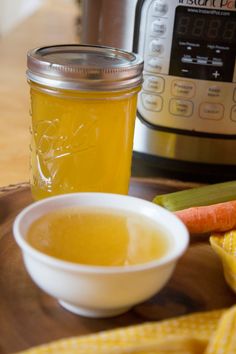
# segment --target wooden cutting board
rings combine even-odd
[[[69,313],[60,306],[57,301],[40,290],[31,280],[25,270],[20,251],[14,240],[12,233],[12,224],[15,217],[25,206],[32,202],[30,191],[28,184],[23,184],[0,189],[0,354],[9,354],[58,339],[86,334],[119,327],[143,323],[149,321],[156,321],[199,311],[204,311],[231,306],[236,302],[236,296],[225,283],[220,262],[208,243],[208,237],[193,240],[188,250],[179,262],[171,279],[165,288],[150,300],[136,306],[126,314],[108,319],[88,319]],[[144,199],[151,200],[157,194],[193,187],[193,183],[162,179],[133,179],[131,183],[130,194]]]

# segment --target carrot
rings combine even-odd
[[[227,231],[232,229],[236,227],[236,200],[215,204],[207,206],[194,207],[178,211],[175,212],[175,215],[181,219],[188,229],[190,233],[195,233],[220,232]]]

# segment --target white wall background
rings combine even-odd
[[[2,36],[8,32],[28,16],[32,14],[35,10],[37,10],[42,2],[42,0],[0,0],[0,36]]]

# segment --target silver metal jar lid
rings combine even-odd
[[[65,89],[77,89],[86,91],[91,90],[101,91],[114,90],[118,90],[136,87],[142,83],[143,61],[139,55],[110,47],[101,46],[79,45],[58,45],[38,48],[28,51],[27,62],[28,67],[27,74],[28,79],[36,83],[51,87]]]

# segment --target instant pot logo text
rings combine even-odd
[[[190,5],[202,6],[200,7],[210,6],[215,8],[228,9],[236,9],[236,0],[179,0],[180,5],[181,4]]]

